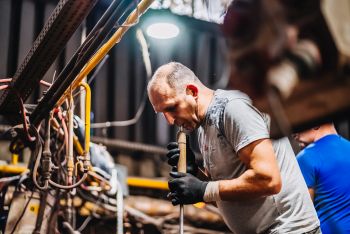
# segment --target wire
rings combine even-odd
[[[91,76],[88,82],[89,86],[95,78],[96,78],[98,73],[108,59],[109,57],[108,53],[102,60],[98,66],[96,67],[94,72]]]
[[[11,82],[12,78],[3,78],[5,79],[0,79],[0,83]]]
[[[109,57],[108,53],[102,60],[99,64],[95,69],[94,73],[91,76],[88,81],[88,85],[90,85],[95,78],[96,78],[98,73],[105,63]],[[78,95],[82,93],[82,91],[80,88],[79,91],[73,95],[73,99],[74,98]],[[78,99],[77,103],[79,103],[80,99]]]
[[[12,81],[12,78],[7,78],[3,79],[0,79],[0,83],[8,83]],[[40,80],[40,84],[44,85],[45,86],[50,87],[52,84],[43,80]],[[3,86],[7,86],[9,85],[4,85],[2,86],[0,86],[0,89],[2,89]]]
[[[133,0],[133,1],[136,6],[136,10],[135,8],[137,16],[136,17],[136,21],[133,23],[127,24],[126,21],[121,25],[117,22],[114,27],[115,28],[121,27],[128,28],[132,27],[138,24],[139,23],[139,19],[141,15],[140,16],[139,4],[138,6],[139,1],[137,0]],[[130,8],[129,6],[128,10]]]
[[[6,85],[1,85],[0,88],[0,90],[3,90],[8,88],[10,86]]]
[[[80,232],[81,232],[85,229],[88,224],[92,219],[92,215],[89,215],[84,221],[81,225],[77,230]]]
[[[145,87],[142,99],[137,111],[135,115],[132,119],[123,121],[118,121],[98,123],[91,123],[90,127],[93,128],[98,128],[119,127],[123,127],[132,125],[137,123],[139,120],[144,110],[147,100],[147,92],[146,87]],[[143,34],[141,29],[138,29],[136,33],[139,44],[140,43],[143,61],[145,66],[148,81],[151,77],[152,73],[151,63],[146,40]]]
[[[36,140],[35,137],[30,136],[28,128],[28,125],[26,117],[26,113],[23,102],[22,98],[20,96],[16,90],[15,93],[19,101],[21,113],[22,115],[23,127],[25,131],[27,139],[28,140],[31,142],[35,141]],[[36,130],[35,127],[34,129]]]
[[[152,74],[152,69],[150,57],[149,53],[148,48],[147,42],[141,29],[139,27],[136,32],[136,36],[141,47],[142,56],[146,71],[148,81],[151,78]]]
[[[93,210],[92,210],[90,215],[88,216],[77,230],[80,232],[81,232],[85,229],[88,224],[92,219],[93,216],[96,212],[98,208],[98,207],[101,203],[101,201],[100,201],[102,198],[100,195],[97,200]]]
[[[117,127],[123,127],[132,125],[137,123],[140,118],[145,107],[146,102],[147,98],[147,95],[144,94],[140,105],[138,110],[134,117],[132,119],[123,121],[118,121],[99,123],[92,123],[90,126],[90,128],[98,128]]]
[[[31,191],[31,194],[23,210],[16,223],[14,226],[13,231],[12,229],[11,234],[13,234],[15,231],[17,227],[17,226],[23,217],[28,206],[30,202],[33,197],[34,191]]]
[[[62,189],[71,189],[77,187],[82,183],[84,182],[87,176],[87,174],[85,171],[82,178],[81,176],[81,179],[76,183],[72,185],[63,185],[53,182],[55,181],[49,180],[49,184],[53,186],[54,187]]]
[[[36,140],[37,138],[36,144],[36,148],[34,154],[36,159],[35,160],[32,176],[33,181],[36,187],[41,190],[46,190],[48,187],[48,182],[46,179],[44,186],[40,186],[37,180],[37,173],[41,158],[42,151],[42,147],[41,143],[39,139],[39,134],[35,127],[33,127],[35,130]]]

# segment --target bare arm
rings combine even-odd
[[[315,192],[313,188],[308,188],[310,196],[313,202],[314,202],[314,200]]]
[[[262,139],[254,142],[241,149],[238,153],[241,161],[246,165],[247,169],[240,177],[230,180],[223,180],[219,181],[219,192],[222,200],[245,200],[257,198],[270,195],[277,194],[281,189],[282,184],[279,170],[272,144],[269,139]]]

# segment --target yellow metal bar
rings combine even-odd
[[[83,150],[82,146],[79,141],[76,135],[74,135],[73,138],[73,142],[75,149],[78,153],[79,155],[83,155],[84,153],[84,148]]]
[[[11,160],[11,164],[15,165],[19,163],[18,162],[19,155],[14,153],[13,152]]]
[[[19,174],[20,174],[26,171],[27,169],[28,168],[24,166],[12,165],[0,165],[0,172],[4,173]]]
[[[138,18],[144,13],[153,2],[155,0],[142,0],[138,5],[136,9],[131,13],[123,24],[112,36],[95,54],[87,63],[80,73],[77,76],[71,85],[73,90],[78,86],[78,85],[91,71],[104,57],[115,44],[119,42],[122,37],[129,28],[131,24],[132,25],[138,22]],[[56,106],[60,106],[64,101],[69,92],[68,93],[68,89],[58,102]]]
[[[158,180],[142,178],[132,177],[128,177],[127,180],[127,184],[130,186],[145,188],[149,188],[165,190],[169,190],[168,186],[168,182],[163,180]]]
[[[86,156],[88,154],[90,145],[90,121],[91,103],[91,90],[88,84],[84,82],[82,82],[78,85],[84,88],[86,92],[85,103],[85,137],[84,152],[84,156]]]

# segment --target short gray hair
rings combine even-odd
[[[184,86],[189,83],[201,84],[201,83],[197,76],[187,67],[180,63],[176,62],[171,62],[164,65],[163,65],[157,69],[149,83],[147,89],[150,90],[151,86],[156,86],[160,85],[161,81],[165,81],[169,86],[171,88],[175,89],[176,92],[181,92],[185,91]]]

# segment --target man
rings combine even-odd
[[[198,137],[200,149],[203,156],[205,169],[211,180],[210,182],[201,181],[189,173],[171,172],[174,179],[169,181],[169,185],[173,204],[190,204],[202,201],[216,203],[227,225],[235,233],[319,233],[319,223],[304,181],[291,147],[287,139],[283,139],[272,143],[269,137],[268,118],[252,106],[250,99],[243,93],[236,91],[212,90],[203,85],[190,69],[179,63],[173,62],[162,66],[157,70],[148,85],[148,95],[155,111],[163,113],[169,124],[175,124],[191,131],[198,129]],[[175,165],[174,161],[178,161],[178,150],[170,143],[169,164]],[[195,163],[192,159],[192,168]]]
[[[300,142],[300,146],[305,148],[296,156],[302,172],[321,223],[321,229],[324,234],[333,233],[337,234],[344,233],[350,233],[350,185],[349,181],[350,175],[350,142],[338,135],[334,126],[331,122],[305,131],[295,135],[296,140]]]
[[[288,139],[283,139],[272,143],[269,137],[268,119],[251,105],[250,99],[243,93],[236,91],[212,90],[203,85],[190,69],[179,63],[173,62],[162,66],[157,70],[148,85],[148,95],[155,111],[163,113],[168,123],[183,127],[190,131],[198,129],[198,138],[207,176],[211,178],[210,182],[201,181],[192,175],[197,170],[192,170],[187,173],[171,172],[174,179],[169,181],[172,204],[191,204],[201,201],[216,203],[226,223],[234,233],[319,233],[319,223],[304,181]],[[173,144],[169,144],[169,164],[176,165],[178,158],[178,148]],[[192,168],[197,167],[192,156],[188,162]]]

